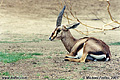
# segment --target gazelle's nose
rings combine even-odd
[[[49,40],[52,41],[51,37],[49,37]]]

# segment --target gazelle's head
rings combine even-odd
[[[55,39],[56,38],[61,39],[64,34],[62,33],[65,32],[69,31],[69,29],[72,29],[77,27],[80,23],[77,23],[69,27],[67,27],[63,25],[61,25],[62,19],[63,13],[64,15],[64,11],[66,7],[65,5],[64,7],[60,13],[59,14],[57,19],[56,26],[55,30],[54,30],[49,38],[50,41],[51,39],[51,41]]]

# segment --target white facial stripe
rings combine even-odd
[[[89,55],[97,59],[101,59],[106,58],[106,55],[105,54],[101,55],[95,55],[91,54]]]

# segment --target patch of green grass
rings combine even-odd
[[[35,67],[36,67],[36,65],[32,66]]]
[[[80,80],[84,80],[82,77]]]
[[[31,56],[36,55],[43,55],[43,53],[30,53],[30,55],[33,55]]]
[[[48,56],[45,58],[52,59],[52,57],[50,56]]]
[[[40,76],[40,74],[38,72],[36,76]]]
[[[49,76],[44,76],[45,79],[49,79]]]
[[[15,62],[19,60],[25,59],[32,58],[32,55],[27,54],[23,53],[6,53],[0,52],[0,62],[9,63]]]
[[[45,39],[40,39],[36,38],[31,40],[26,40],[22,39],[17,41],[6,41],[8,40],[4,41],[0,41],[0,43],[25,43],[36,42],[45,41],[49,41]]]
[[[51,52],[48,54],[59,54],[57,55],[61,54],[65,54],[65,52]]]
[[[10,76],[9,72],[3,72],[2,75],[6,76]]]
[[[62,79],[56,79],[59,80],[66,80],[64,79],[60,78]]]
[[[101,68],[105,68],[106,66],[107,65],[102,65]]]
[[[60,52],[59,54],[64,54],[64,52]]]
[[[90,70],[91,68],[92,67],[82,66],[82,70]]]
[[[6,71],[7,72],[0,73],[0,75],[9,76],[10,76],[10,73]]]
[[[68,63],[65,67],[65,69],[69,68],[70,65]]]
[[[80,65],[82,63],[77,63],[77,65]]]
[[[108,45],[120,45],[120,42],[113,42],[115,43],[111,43]]]

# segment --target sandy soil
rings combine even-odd
[[[5,52],[7,51],[8,53],[17,52],[33,53],[34,52],[39,53],[43,53],[43,55],[39,56],[35,56],[38,58],[33,58],[25,60],[21,60],[17,62],[4,64],[5,63],[0,62],[0,71],[1,73],[7,71],[9,72],[11,76],[18,76],[27,77],[28,80],[38,80],[63,80],[61,79],[69,80],[79,80],[85,76],[84,80],[88,80],[90,79],[85,79],[88,77],[86,76],[93,77],[99,77],[101,76],[103,80],[110,80],[105,77],[110,78],[114,78],[115,76],[116,80],[120,79],[120,46],[110,45],[109,44],[112,55],[112,57],[111,61],[107,62],[96,62],[80,63],[70,62],[64,61],[64,56],[68,53],[65,49],[62,43],[58,40],[52,41],[52,42],[48,40],[49,36],[53,30],[54,30],[57,16],[59,12],[56,10],[60,10],[58,4],[59,6],[58,0],[4,0],[4,1],[0,7],[0,41],[1,41],[0,46],[0,50],[1,52]],[[97,26],[99,27],[103,25],[103,23],[101,20],[108,22],[110,21],[108,14],[106,10],[107,3],[105,2],[100,2],[97,0],[72,0],[74,11],[77,11],[77,15],[81,21],[89,25],[93,26]],[[120,40],[120,29],[116,29],[118,30],[110,31],[106,31],[106,34],[100,33],[94,34],[88,35],[102,40],[108,44],[115,42],[119,42]],[[116,20],[120,21],[120,1],[118,0],[111,0],[111,7],[112,14]],[[72,33],[74,37],[78,38],[85,37],[85,35],[82,35],[75,31],[76,30],[71,30]],[[18,42],[20,43],[2,43],[2,41]],[[67,20],[63,18],[63,24],[67,24]],[[82,30],[84,30],[82,25],[77,28],[77,29]],[[100,20],[93,20],[97,17],[94,15],[98,16]],[[0,79],[2,80],[2,75],[0,75]],[[22,43],[23,40],[27,42]],[[99,79],[93,79],[96,80],[101,80]],[[115,80],[115,79],[111,79],[111,80]],[[34,41],[37,40],[39,41]],[[28,42],[31,41],[33,42]]]

